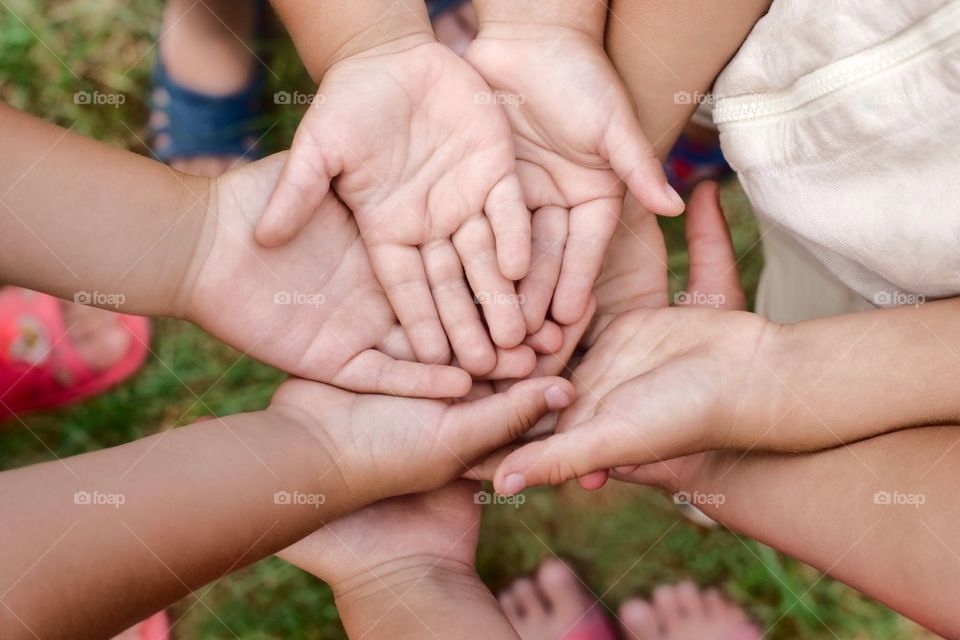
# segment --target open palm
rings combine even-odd
[[[530,221],[514,170],[515,162],[509,127],[502,110],[489,98],[490,90],[479,75],[449,49],[433,41],[399,50],[359,55],[338,62],[325,74],[316,100],[299,127],[284,171],[256,237],[270,247],[287,241],[297,233],[326,194],[331,178],[339,196],[354,213],[373,268],[421,362],[448,362],[451,347],[461,366],[479,376],[495,368],[494,345],[511,349],[527,335],[512,281],[527,273],[530,251]],[[479,302],[490,330],[485,329],[475,302]]]
[[[541,34],[483,29],[469,49],[466,57],[494,89],[512,124],[520,179],[528,207],[534,211],[532,268],[520,286],[527,329],[532,332],[542,323],[552,302],[552,317],[566,325],[581,318],[602,264],[607,247],[618,225],[622,204],[627,187],[649,211],[662,214],[678,214],[684,205],[668,186],[660,164],[642,132],[629,95],[600,45],[583,34],[545,32]]]
[[[325,198],[299,236],[285,246],[269,250],[256,243],[252,232],[276,183],[286,157],[283,153],[224,175],[215,186],[215,215],[210,216],[188,281],[186,316],[218,337],[242,351],[296,375],[358,391],[438,397],[458,397],[470,390],[470,375],[454,367],[418,364],[384,293],[371,268],[356,225],[346,208],[332,194]]]

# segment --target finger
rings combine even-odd
[[[495,472],[494,485],[498,493],[512,495],[528,487],[548,484],[553,485],[625,464],[651,462],[642,458],[644,451],[636,451],[634,447],[616,446],[611,444],[629,442],[623,421],[604,413],[572,429],[526,445],[507,456]]]
[[[539,357],[536,367],[531,375],[535,376],[554,375],[560,375],[567,367],[579,343],[590,324],[596,310],[596,299],[592,297],[588,300],[587,309],[582,318],[575,324],[562,326],[563,334],[563,347],[554,354],[544,354]]]
[[[425,363],[435,364],[448,362],[450,357],[448,343],[429,288],[420,251],[415,247],[381,244],[369,248],[371,264],[380,283],[383,288],[400,323],[407,335],[418,360]]]
[[[713,301],[720,308],[742,310],[746,308],[746,300],[739,279],[736,256],[729,230],[719,202],[719,186],[714,182],[703,182],[693,191],[685,222],[685,229],[689,252],[690,274],[687,290],[698,295],[688,297],[688,301],[695,304],[698,300]]]
[[[461,452],[466,457],[474,457],[511,442],[535,425],[539,419],[549,411],[555,411],[569,405],[573,398],[574,392],[572,385],[562,378],[545,377],[521,381],[510,387],[507,391],[469,402],[452,405],[445,414],[442,433],[449,434],[448,446],[455,452]]]
[[[491,373],[497,365],[498,358],[466,282],[460,259],[453,245],[447,240],[439,240],[425,245],[421,250],[428,279],[441,322],[460,366],[474,376],[482,376]]]
[[[552,316],[560,324],[573,324],[583,316],[589,298],[602,267],[604,255],[617,226],[622,203],[620,199],[607,198],[592,201],[576,207],[570,211],[569,228],[560,275],[553,301]]]
[[[606,132],[605,144],[610,164],[614,171],[626,185],[628,189],[648,211],[667,216],[679,215],[684,209],[683,199],[668,182],[661,162],[658,158],[654,149],[647,139],[633,109],[625,108],[619,112]]]
[[[508,349],[519,345],[526,336],[526,330],[513,283],[501,274],[496,264],[493,234],[485,217],[477,216],[467,221],[454,235],[453,241],[466,272],[467,277],[476,299],[480,304],[489,329],[490,335],[495,345]]]
[[[472,380],[467,372],[455,367],[442,365],[431,365],[394,359],[381,352],[371,349],[360,353],[348,362],[330,382],[334,385],[361,393],[373,393],[398,396],[430,398],[460,398],[470,391]]]
[[[598,490],[604,487],[609,477],[609,472],[606,470],[601,470],[587,474],[578,478],[577,481],[579,485],[584,489],[590,491]]]
[[[519,280],[525,276],[531,264],[531,215],[525,204],[518,178],[513,173],[500,180],[491,190],[485,204],[485,211],[495,238],[499,270],[504,277],[510,280]]]
[[[569,212],[565,208],[550,206],[536,210],[532,217],[531,265],[527,274],[520,283],[518,288],[523,313],[528,333],[535,333],[543,325],[559,279],[567,233]]]
[[[536,365],[537,357],[533,349],[525,345],[521,345],[512,349],[497,349],[497,360],[495,368],[479,379],[488,380],[504,380],[525,378],[532,373]]]
[[[255,229],[255,240],[264,247],[276,247],[284,244],[297,235],[321,204],[329,191],[330,181],[341,171],[340,162],[333,153],[333,147],[316,138],[313,128],[299,126],[278,182],[264,212]]]
[[[547,322],[544,323],[540,329],[535,333],[526,337],[524,343],[539,354],[553,354],[559,351],[564,345],[564,332],[562,327],[553,322]]]

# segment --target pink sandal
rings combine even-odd
[[[59,407],[99,394],[131,376],[143,363],[147,355],[150,333],[148,319],[136,316],[120,315],[119,320],[132,337],[129,352],[107,371],[95,372],[82,361],[66,336],[61,301],[45,294],[9,286],[0,288],[0,420],[26,412]]]

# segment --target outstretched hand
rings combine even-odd
[[[536,331],[550,310],[554,319],[563,324],[574,324],[583,314],[602,265],[607,247],[619,224],[624,195],[628,189],[649,212],[673,216],[683,211],[683,201],[667,182],[662,166],[642,131],[631,98],[599,43],[575,29],[500,22],[483,26],[466,56],[495,91],[496,101],[504,107],[511,124],[518,161],[517,168],[527,205],[534,212],[532,225],[533,251],[530,271],[519,286],[528,331]]]
[[[211,196],[211,211],[182,292],[184,308],[182,314],[238,349],[297,376],[333,384],[353,391],[443,398],[464,396],[471,388],[470,374],[452,366],[420,364],[373,271],[353,217],[332,193],[319,203],[297,238],[279,248],[267,249],[254,242],[253,230],[287,160],[287,154],[279,154],[229,173],[217,180]],[[495,358],[504,375],[525,375],[533,365],[534,353],[523,344],[510,350],[496,349]],[[509,365],[520,362],[521,372]]]
[[[325,198],[332,180],[337,194],[353,212],[376,275],[408,337],[418,361],[429,363],[450,362],[450,347],[462,368],[475,375],[485,375],[497,365],[495,346],[508,349],[518,346],[527,334],[513,282],[526,274],[530,263],[530,215],[524,204],[517,176],[509,125],[501,108],[490,99],[490,88],[468,64],[435,40],[418,36],[348,57],[334,64],[323,77],[316,100],[300,124],[280,180],[255,233],[258,241],[269,248],[284,244],[301,232]],[[476,307],[478,301],[490,335]]]
[[[768,323],[757,315],[726,310],[743,308],[743,295],[737,279],[734,256],[717,198],[716,185],[699,186],[688,211],[687,234],[691,256],[691,275],[685,307],[697,304],[717,307],[713,309],[671,308],[630,311],[619,316],[601,334],[573,374],[579,398],[559,419],[556,436],[526,445],[505,458],[494,476],[499,491],[511,494],[529,485],[559,482],[616,467],[635,467],[718,447],[735,446],[738,419],[747,413],[752,418],[763,413],[763,405],[742,400],[742,393],[757,376],[765,375],[760,364]]]

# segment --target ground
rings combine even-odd
[[[724,530],[703,531],[680,519],[670,500],[649,489],[615,486],[590,496],[573,487],[528,491],[525,505],[487,507],[479,553],[479,571],[495,591],[518,575],[533,570],[543,558],[555,553],[571,561],[611,611],[628,596],[650,593],[655,585],[687,578],[723,589],[763,625],[770,639],[870,638],[881,639],[931,637],[882,606],[810,568],[753,541]],[[63,126],[145,154],[148,84],[159,24],[160,0],[0,0],[0,99]],[[240,355],[196,327],[179,321],[161,320],[154,323],[153,356],[141,372],[117,390],[64,411],[29,417],[29,430],[14,422],[0,432],[0,470],[115,445],[212,414],[223,415],[264,407],[282,374]],[[172,607],[178,638],[283,638],[328,639],[344,637],[329,590],[314,578],[276,559],[267,559],[210,585]],[[280,28],[275,28],[262,53],[270,68],[265,98],[271,106],[267,148],[278,149],[291,138],[303,105],[273,105],[275,92],[310,92],[310,83]],[[746,287],[753,292],[762,262],[756,226],[743,193],[732,179],[722,189]],[[687,263],[680,221],[666,221],[674,290],[680,290]],[[83,93],[119,96],[109,104],[84,103]]]

